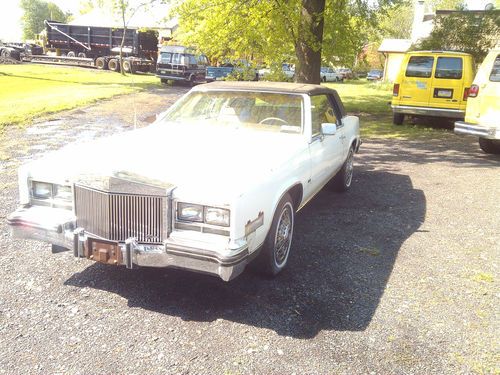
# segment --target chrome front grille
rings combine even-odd
[[[75,211],[77,218],[77,225],[90,234],[113,241],[124,241],[128,238],[133,237],[140,243],[158,244],[163,242],[164,238],[166,219],[166,196],[161,196],[117,193],[103,191],[82,186],[75,185]]]

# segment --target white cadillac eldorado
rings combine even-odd
[[[347,115],[337,92],[323,86],[288,83],[238,82],[216,82],[195,87],[148,127],[83,144],[71,145],[21,167],[19,171],[20,207],[7,218],[14,237],[44,241],[53,244],[53,251],[70,250],[77,256],[112,265],[163,267],[173,267],[216,275],[227,281],[239,275],[254,257],[257,269],[274,276],[286,266],[290,253],[295,213],[327,184],[339,192],[350,188],[353,172],[353,156],[360,146],[359,121],[357,117]]]

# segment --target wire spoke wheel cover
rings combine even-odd
[[[349,152],[348,159],[347,157],[345,168],[345,172],[344,179],[345,177],[344,183],[346,187],[350,187],[352,181],[354,165],[353,164],[353,149],[351,148]]]
[[[281,211],[276,230],[274,242],[274,262],[278,268],[282,268],[286,263],[288,257],[292,239],[293,233],[294,219],[293,208],[290,202],[286,202]]]

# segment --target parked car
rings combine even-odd
[[[336,91],[323,86],[307,84],[227,81],[196,86],[148,127],[88,143],[70,146],[22,166],[19,171],[20,207],[6,219],[15,237],[49,242],[57,250],[72,249],[74,255],[110,265],[165,267],[173,267],[216,275],[227,281],[239,275],[254,257],[258,270],[274,276],[285,268],[289,258],[296,214],[325,184],[340,192],[349,189],[353,180],[353,157],[360,145],[358,117],[347,115]]]
[[[283,63],[281,66],[282,71],[284,76],[284,80],[289,81],[293,81],[295,76],[295,70],[294,65],[286,63]],[[262,68],[258,70],[258,79],[261,80],[266,80],[266,76],[271,73],[271,68]],[[278,69],[279,71],[279,66]]]
[[[370,70],[367,74],[366,78],[369,80],[373,81],[374,80],[381,80],[383,77],[383,71],[381,70]]]
[[[338,72],[334,69],[329,67],[321,67],[320,72],[321,80],[324,82],[336,82],[343,81],[343,75]]]
[[[162,83],[166,83],[169,81],[180,81],[187,82],[191,84],[206,82],[206,69],[209,64],[208,59],[205,55],[197,53],[194,49],[188,47],[172,45],[168,45],[160,48],[156,70],[156,76],[160,78]]]
[[[351,69],[347,68],[341,68],[337,71],[342,75],[343,79],[352,79],[353,77],[353,73]]]
[[[478,70],[472,85],[468,91],[468,97],[464,121],[455,122],[455,133],[460,134],[472,135],[479,137],[479,144],[481,149],[486,153],[500,154],[500,49],[497,48],[490,51]]]
[[[418,116],[427,116],[463,119],[467,102],[467,95],[473,79],[473,60],[471,55],[466,53],[445,51],[420,51],[406,53],[393,86],[393,96],[391,105],[393,112],[393,124],[402,125],[405,115]]]
[[[258,80],[258,73],[251,65],[248,61],[241,59],[243,60],[231,61],[227,61],[223,63],[219,66],[210,66],[206,68],[206,81],[211,82],[217,80],[223,80],[230,76],[235,77],[239,80]]]

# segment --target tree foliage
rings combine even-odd
[[[36,34],[40,33],[44,28],[44,20],[50,20],[62,22],[66,22],[70,14],[62,11],[56,4],[40,0],[21,0],[20,5],[24,12],[22,19],[23,27],[23,35],[24,39],[34,39]]]
[[[369,38],[369,30],[376,22],[376,12],[400,0],[276,0],[272,1],[252,0],[185,0],[176,7],[180,26],[178,35],[183,43],[197,46],[213,59],[221,59],[225,57],[250,59],[269,63],[285,61],[298,64],[299,75],[302,68],[307,70],[306,77],[298,78],[302,81],[319,81],[319,64],[332,62],[338,65],[352,66],[356,55]]]
[[[470,53],[474,58],[476,63],[480,63],[484,58],[490,49],[499,43],[500,27],[500,10],[493,10],[480,14],[469,12],[456,13],[445,16],[438,17],[434,28],[429,37],[420,42],[418,49],[443,50],[455,50]]]

